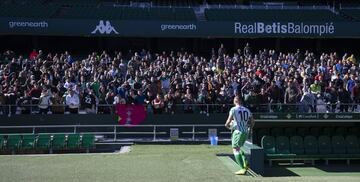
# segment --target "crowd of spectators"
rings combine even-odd
[[[18,55],[11,51],[5,51],[0,57],[0,114],[28,113],[32,111],[43,114],[54,113],[76,113],[80,110],[84,110],[88,113],[103,113],[110,112],[110,107],[104,105],[125,104],[144,104],[149,112],[156,114],[182,112],[188,113],[199,112],[204,115],[210,112],[227,112],[234,96],[239,94],[242,98],[242,102],[254,112],[316,112],[320,105],[324,105],[327,112],[345,112],[356,111],[360,100],[360,81],[359,77],[360,67],[354,55],[345,54],[341,56],[334,52],[317,55],[312,52],[298,50],[294,52],[286,53],[266,49],[253,51],[248,43],[242,48],[230,53],[222,44],[217,48],[212,50],[206,58],[186,51],[152,53],[147,50],[109,53],[105,51],[100,53],[94,52],[83,58],[74,58],[69,52],[59,53],[46,53],[41,50],[34,50],[28,55]]]

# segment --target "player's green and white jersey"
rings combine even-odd
[[[251,125],[250,121],[251,122],[252,113],[246,107],[240,106],[235,106],[233,107],[232,107],[229,113],[232,118],[233,116],[232,129],[233,130],[237,130],[241,132],[245,132],[248,133],[249,131],[249,126]]]

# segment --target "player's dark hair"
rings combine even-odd
[[[241,100],[239,96],[235,96],[234,99],[234,103],[240,104],[241,102]]]

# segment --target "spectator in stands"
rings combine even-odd
[[[296,109],[296,104],[298,101],[298,100],[300,93],[299,89],[296,87],[295,83],[291,80],[289,81],[288,82],[288,87],[286,88],[284,100],[284,104],[289,104],[286,107],[288,112],[294,112]]]
[[[53,114],[64,114],[65,110],[65,107],[63,105],[63,99],[60,95],[59,97],[59,92],[55,92],[54,91],[53,96],[51,99],[52,105],[51,110]]]
[[[1,115],[5,113],[5,109],[6,109],[4,105],[6,104],[6,99],[5,101],[6,98],[2,90],[2,86],[0,84],[0,115]]]
[[[245,100],[244,98],[245,104],[249,109],[252,112],[257,112],[258,110],[258,102],[256,94],[254,90],[252,89],[251,89],[248,94],[245,95]]]
[[[138,89],[137,94],[135,97],[135,104],[139,104],[143,105],[145,102],[145,97],[140,89],[139,91]]]
[[[296,111],[296,107],[286,107],[290,104],[306,104],[309,93],[302,92],[308,89],[314,94],[319,95],[319,104],[324,99],[331,104],[329,111],[333,111],[336,102],[340,102],[340,111],[346,112],[346,102],[354,102],[352,109],[356,110],[360,100],[358,96],[360,92],[355,82],[359,79],[360,69],[354,55],[339,57],[337,53],[323,53],[318,56],[309,51],[302,52],[298,50],[293,53],[286,53],[263,49],[257,52],[253,51],[247,43],[243,49],[238,49],[231,55],[224,45],[220,45],[218,50],[214,49],[209,58],[202,57],[185,51],[153,53],[143,50],[139,53],[130,50],[127,54],[116,52],[113,56],[105,51],[99,54],[95,52],[80,61],[73,57],[67,52],[61,54],[32,51],[29,61],[11,51],[6,51],[2,56],[4,61],[0,64],[0,87],[6,104],[11,103],[23,107],[27,104],[37,104],[42,92],[42,88],[49,89],[54,96],[51,100],[55,104],[63,104],[61,97],[63,96],[65,103],[71,89],[81,102],[82,108],[89,106],[84,102],[88,96],[87,89],[92,88],[94,97],[98,98],[99,104],[109,104],[118,103],[123,100],[127,103],[145,103],[152,113],[153,101],[158,94],[165,96],[163,100],[166,113],[174,113],[176,105],[183,105],[185,112],[223,112],[227,106],[227,101],[236,95],[240,95],[246,104],[252,105],[254,111],[269,111],[263,107],[258,104],[272,104],[270,111],[279,111],[283,108],[287,111]],[[221,104],[207,108],[193,106],[197,103],[202,104]],[[111,112],[102,105],[98,110],[102,113]],[[353,101],[349,101],[342,89],[347,91]],[[311,110],[315,112],[316,105],[314,103]],[[52,106],[53,114],[57,106]],[[328,87],[332,81],[332,88]],[[28,112],[27,108],[23,113]]]
[[[357,108],[360,103],[360,82],[358,79],[355,83],[355,85],[352,89],[351,96],[353,100],[353,106],[352,110],[353,112],[357,110]]]
[[[49,90],[45,89],[43,89],[41,94],[39,98],[39,102],[38,106],[40,110],[39,109],[39,114],[47,114],[49,112],[49,108],[52,103],[51,102],[51,95]]]
[[[73,114],[77,114],[78,113],[79,105],[80,103],[78,93],[77,95],[71,87],[70,87],[68,91],[68,93],[65,98],[65,101],[69,112]]]
[[[349,92],[345,90],[344,91],[344,87],[340,87],[338,90],[338,100],[340,104],[340,112],[348,112],[349,106],[351,103],[351,96]]]
[[[164,108],[164,101],[160,94],[157,94],[156,98],[153,100],[152,100],[151,104],[153,108],[153,113],[156,114],[161,114]]]
[[[266,92],[269,97],[270,101],[269,102],[271,105],[271,112],[274,111],[279,111],[279,109],[278,104],[281,103],[281,92],[282,92],[278,85],[277,86],[276,81],[272,81],[270,86],[268,87]]]
[[[301,106],[300,104],[301,109],[300,107],[300,112],[308,113],[310,109],[313,113],[315,109],[312,107],[314,107],[313,102],[314,104],[316,97],[315,99],[314,93],[313,95],[307,87],[303,93],[303,97],[302,95],[300,102]]]
[[[318,111],[316,110],[317,106],[317,99],[321,97],[321,87],[319,83],[319,80],[315,80],[313,84],[310,85],[310,89],[311,93],[315,96],[313,107],[314,109],[313,113],[314,112]]]
[[[336,99],[338,99],[338,95],[337,91],[332,83],[330,82],[329,88],[328,86],[325,90],[324,96],[324,100],[327,105],[326,108],[327,108],[327,112],[331,112],[334,113],[336,108],[336,104],[338,100]]]
[[[192,113],[194,112],[194,108],[193,104],[195,103],[194,100],[193,95],[190,91],[190,89],[188,89],[187,88],[186,93],[183,97],[182,101],[184,105],[184,112],[187,113]]]
[[[6,105],[10,105],[10,107],[6,108],[5,112],[10,116],[14,114],[15,114],[16,110],[16,103],[18,96],[18,94],[17,94],[15,89],[14,88],[10,86],[8,89],[7,93],[5,94],[4,94],[6,102]]]
[[[83,97],[82,103],[84,107],[86,113],[96,113],[96,107],[95,109],[96,103],[96,99],[95,94],[94,94],[92,89],[89,88],[85,90]]]

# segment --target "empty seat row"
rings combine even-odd
[[[8,151],[15,152],[19,151],[40,150],[75,150],[86,149],[86,151],[95,148],[95,136],[92,134],[82,134],[84,135],[76,134],[67,134],[69,135],[61,134],[56,134],[52,135],[48,134],[43,134],[35,135],[32,134],[28,135],[8,135],[7,137],[0,135],[0,151]]]
[[[327,161],[331,159],[345,159],[349,161],[351,159],[360,159],[360,149],[358,139],[355,135],[349,135],[344,138],[343,136],[337,135],[331,137],[324,135],[317,137],[309,135],[304,137],[298,136],[286,137],[288,136],[279,136],[275,137],[271,136],[263,136],[261,141],[261,145],[264,150],[265,154],[265,158],[270,161],[275,160],[312,160],[323,159]]]
[[[345,137],[347,135],[354,135],[358,137],[360,137],[360,128],[356,127],[322,127],[324,128],[318,127],[290,127],[284,128],[277,127],[273,128],[261,128],[257,130],[256,135],[256,142],[254,143],[259,143],[261,142],[261,138],[266,135],[275,136],[280,136],[282,135],[290,137],[296,135],[298,135],[304,137],[308,135],[316,136],[317,137],[321,135],[333,136],[334,135],[340,135]]]

